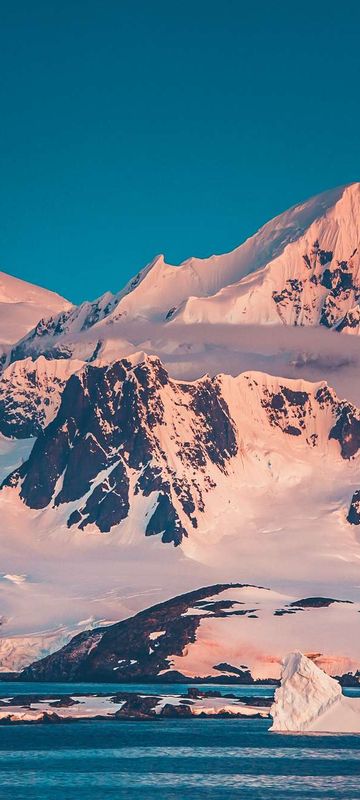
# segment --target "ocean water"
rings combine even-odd
[[[102,800],[109,798],[120,800],[216,800],[258,800],[321,799],[352,800],[360,797],[360,736],[300,736],[272,734],[268,732],[269,722],[261,720],[197,720],[160,720],[156,722],[90,722],[62,725],[43,725],[0,728],[0,793],[7,800]]]
[[[360,735],[286,735],[269,733],[269,720],[196,719],[192,720],[160,719],[153,722],[91,721],[54,725],[36,725],[0,726],[0,797],[9,800],[141,800],[317,800],[360,800]],[[38,684],[29,684],[32,694],[38,689]],[[56,685],[50,684],[54,694]],[[174,690],[167,685],[166,692]]]
[[[188,689],[196,686],[202,690],[216,690],[224,694],[230,693],[238,697],[245,696],[250,697],[254,696],[273,697],[275,686],[261,685],[257,686],[224,684],[218,685],[211,684],[177,683],[173,684],[165,683],[81,683],[17,682],[0,681],[0,698],[23,694],[66,695],[74,693],[83,694],[105,693],[110,694],[118,692],[131,692],[145,694],[186,694]]]

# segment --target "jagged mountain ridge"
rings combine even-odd
[[[296,581],[302,597],[305,583],[312,581],[312,591],[337,596],[339,581],[345,596],[356,597],[358,552],[357,524],[360,520],[358,465],[358,426],[360,401],[358,339],[337,333],[358,333],[358,184],[330,192],[279,216],[233,253],[208,259],[191,259],[179,267],[169,267],[161,256],[138,274],[122,292],[62,311],[6,351],[0,389],[0,469],[5,478],[22,462],[0,494],[3,575],[0,580],[4,621],[1,654],[7,665],[31,660],[29,654],[53,648],[84,625],[89,614],[97,620],[116,620],[149,604],[144,586],[161,599],[193,587],[244,576],[247,581],[282,587],[284,581]],[[138,351],[160,354],[172,377],[156,378],[155,360],[133,355]],[[177,549],[162,546],[161,538],[180,545]],[[121,597],[136,597],[131,608]],[[220,370],[238,377],[215,376]],[[65,395],[67,404],[60,413],[60,401]]]
[[[7,362],[42,353],[55,358],[84,357],[88,360],[101,354],[106,341],[126,330],[128,334],[139,321],[168,326],[193,323],[228,324],[278,324],[300,326],[319,325],[342,332],[354,334],[359,332],[360,264],[360,183],[326,192],[281,214],[261,228],[256,234],[230,253],[205,259],[190,258],[178,267],[167,265],[162,255],[141,270],[116,296],[108,292],[94,302],[85,302],[50,318],[40,320],[33,330],[8,351]]]
[[[102,532],[108,532],[131,516],[138,497],[146,498],[139,524],[147,536],[161,534],[163,541],[178,544],[206,521],[207,499],[216,487],[222,487],[224,505],[238,482],[249,472],[258,473],[259,480],[268,479],[271,450],[278,451],[285,464],[300,457],[295,447],[298,440],[303,461],[311,458],[311,450],[327,451],[334,439],[333,459],[348,460],[356,456],[360,448],[360,411],[345,401],[340,401],[326,384],[284,381],[257,373],[242,374],[237,379],[222,375],[212,378],[208,376],[193,382],[178,381],[170,378],[159,358],[141,356],[115,362],[109,367],[86,366],[69,378],[62,393],[60,406],[54,419],[44,428],[34,446],[28,460],[5,480],[4,486],[17,488],[24,503],[35,510],[51,507],[68,509],[66,525],[84,530],[94,527]],[[357,497],[354,496],[348,521],[356,524]],[[39,416],[43,413],[41,404],[33,425],[40,427]]]
[[[60,403],[62,391],[70,375],[74,373],[83,367],[83,362],[74,360],[48,360],[41,356],[33,362],[30,358],[14,362],[8,366],[0,376],[0,433],[7,437],[19,439],[36,437],[53,418],[57,412]]]
[[[279,323],[298,326],[319,325],[345,332],[353,332],[360,291],[359,285],[360,193],[359,183],[343,188],[335,201],[332,193],[321,195],[312,202],[324,200],[324,205],[318,209],[319,213],[305,230],[299,226],[295,236],[289,241],[285,239],[280,253],[274,253],[259,270],[251,271],[240,281],[222,289],[212,297],[199,299],[195,297],[189,298],[177,314],[185,322],[226,322],[238,324],[274,324]]]

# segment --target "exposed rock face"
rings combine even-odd
[[[360,525],[360,490],[357,490],[353,495],[351,501],[348,514],[347,519],[350,524],[356,525]]]
[[[314,385],[312,392],[308,390],[296,390],[280,381],[276,390],[270,385],[263,386],[260,401],[262,407],[265,411],[268,421],[272,427],[281,429],[283,433],[293,436],[305,436],[306,443],[313,448],[319,445],[319,437],[324,428],[328,430],[327,436],[329,440],[334,439],[338,441],[342,458],[349,459],[355,456],[360,448],[360,409],[345,401],[339,401],[334,391],[325,384],[318,386]],[[248,379],[249,387],[258,387],[258,380],[250,375]]]
[[[275,610],[274,614],[277,616],[281,616],[298,613],[308,609],[316,609],[327,608],[336,603],[351,603],[351,601],[343,600],[336,600],[332,598],[322,597],[312,597],[294,601],[293,601],[285,607]]]
[[[190,706],[185,704],[181,705],[174,705],[166,703],[163,707],[160,713],[160,717],[173,718],[191,718],[192,714]]]
[[[51,316],[43,316],[30,331],[12,346],[8,348],[3,364],[7,364],[23,359],[28,356],[35,359],[41,354],[50,359],[70,359],[74,354],[74,343],[67,337],[76,337],[86,332],[103,321],[112,323],[117,321],[123,316],[127,316],[117,309],[120,301],[130,293],[134,291],[152,267],[152,263],[143,269],[119,292],[115,295],[110,292],[106,292],[93,302],[86,301],[77,306],[72,306],[64,300],[63,304],[64,310]],[[98,356],[102,344],[101,339],[94,344],[91,337],[88,342],[83,338],[81,349],[81,357],[90,362]]]
[[[317,410],[315,403],[313,407],[311,395],[307,392],[301,391],[294,391],[285,385],[280,385],[278,390],[275,394],[271,388],[266,388],[263,393],[263,397],[261,400],[261,406],[266,410],[267,416],[271,426],[280,428],[284,433],[294,436],[298,436],[307,429],[311,417],[314,421]],[[308,440],[312,445],[317,441],[313,438]]]
[[[214,717],[233,717],[249,719],[265,718],[269,716],[269,702],[266,698],[254,697],[246,697],[238,698],[232,694],[223,695],[218,691],[209,691],[205,692],[195,689],[192,694],[162,695],[117,691],[115,695],[100,693],[84,695],[80,693],[74,697],[67,695],[39,695],[9,697],[6,702],[0,702],[0,725],[4,725],[24,723],[28,724],[73,722],[92,719],[112,721],[123,720],[154,720],[160,717],[185,717],[189,719],[199,716]]]
[[[0,375],[0,432],[5,436],[19,439],[23,438],[36,437],[55,416],[60,404],[61,394],[66,382],[71,374],[76,371],[82,366],[82,362],[76,361],[61,362],[54,360],[50,361],[41,356],[33,363],[30,358],[12,364]]]
[[[16,342],[10,333],[0,353],[0,453],[1,480],[7,476],[1,498],[3,565],[2,589],[7,596],[8,620],[5,629],[8,668],[34,660],[35,652],[51,652],[59,614],[65,625],[56,641],[57,648],[85,622],[89,597],[98,597],[96,619],[116,619],[128,611],[117,607],[113,587],[129,578],[139,599],[131,600],[131,609],[143,607],[142,589],[149,575],[161,598],[171,595],[175,571],[177,592],[213,579],[238,579],[238,573],[277,586],[284,575],[301,579],[293,600],[305,593],[304,581],[316,595],[316,578],[326,575],[328,594],[336,596],[336,586],[354,585],[358,537],[350,525],[360,524],[360,481],[356,480],[360,441],[360,412],[324,384],[278,378],[250,371],[235,378],[226,375],[184,381],[170,379],[158,359],[134,355],[136,349],[163,354],[175,375],[200,376],[204,369],[235,371],[255,366],[288,375],[333,376],[340,396],[357,398],[358,341],[332,332],[359,334],[360,250],[360,189],[360,185],[330,191],[279,216],[233,252],[172,267],[161,256],[137,275],[123,291],[74,308],[60,302],[34,319],[35,328]],[[311,616],[310,607],[280,601],[271,612],[271,623],[292,626]],[[245,655],[242,668],[237,653],[218,651],[210,664],[238,676],[253,668]],[[255,630],[261,623],[257,607],[249,603],[230,609],[233,619]],[[30,635],[19,646],[16,631],[25,630],[29,603],[33,603],[35,638]],[[73,614],[67,587],[74,573],[81,599]],[[224,620],[228,613],[224,602],[218,607],[209,599],[207,612]],[[38,580],[52,603],[38,612]],[[85,561],[90,564],[82,583],[79,571]],[[161,541],[179,546],[176,552],[161,546]],[[38,438],[30,456],[30,438]],[[82,365],[73,370],[74,354]],[[63,547],[64,567],[57,557]],[[311,642],[309,652],[317,650],[317,641]],[[52,632],[44,646],[43,633]],[[17,443],[5,437],[26,438]]]
[[[40,353],[46,354],[48,358],[66,359],[71,357],[71,348],[67,348],[62,342],[62,338],[70,332],[79,333],[86,331],[98,322],[107,317],[117,304],[117,298],[108,291],[103,296],[93,302],[86,301],[78,307],[76,306],[48,318],[42,318],[32,330],[11,349],[8,359],[11,362],[23,359],[28,356],[35,357]]]
[[[358,334],[360,329],[360,307],[356,305],[356,307],[347,312],[340,322],[336,325],[335,329],[339,332],[344,332],[348,334]]]
[[[310,597],[295,601],[290,604],[291,607],[299,609],[316,608],[326,608],[336,603],[342,602],[343,603],[348,603],[352,601],[340,601],[332,598],[324,597]]]
[[[356,324],[356,315],[354,309],[360,297],[359,268],[359,257],[356,249],[351,252],[346,260],[338,260],[332,251],[323,249],[319,241],[315,240],[310,251],[304,254],[302,264],[298,263],[293,277],[287,279],[282,289],[273,291],[272,298],[276,306],[279,317],[284,324],[305,325],[318,324],[341,331]]]
[[[128,516],[130,505],[130,480],[135,478],[133,492],[135,496],[141,492],[145,497],[154,496],[153,507],[146,524],[146,535],[163,534],[163,541],[178,544],[187,532],[183,519],[192,527],[198,526],[195,511],[203,510],[203,493],[210,482],[205,470],[210,463],[220,472],[225,472],[227,461],[238,452],[235,429],[217,379],[205,378],[193,384],[171,381],[158,358],[148,358],[135,366],[127,360],[120,361],[107,368],[88,367],[80,374],[70,378],[63,393],[60,408],[56,417],[36,442],[28,462],[8,479],[11,486],[21,479],[21,497],[32,508],[43,508],[52,502],[56,505],[79,502],[68,518],[69,527],[76,524],[81,530],[93,523],[105,533]]]
[[[21,498],[30,508],[68,507],[67,526],[85,530],[91,525],[104,534],[131,516],[141,497],[147,501],[142,507],[143,529],[146,536],[161,535],[163,542],[177,545],[200,525],[209,493],[221,484],[230,493],[236,465],[253,446],[259,428],[277,431],[281,448],[288,438],[297,439],[308,448],[327,448],[330,439],[337,440],[342,459],[352,459],[360,450],[360,411],[345,401],[340,401],[327,385],[272,379],[259,373],[244,374],[235,379],[224,376],[213,378],[205,377],[192,383],[172,380],[157,357],[116,361],[109,367],[86,366],[69,378],[64,388],[63,362],[48,362],[44,359],[22,362],[6,369],[0,387],[0,431],[19,436],[39,435],[28,460],[5,480],[5,485],[19,488]],[[56,417],[44,427],[47,414],[52,418],[62,397]],[[19,391],[13,391],[20,371]],[[69,372],[73,371],[75,362],[67,362]],[[357,522],[353,512],[348,521]]]
[[[113,325],[118,323],[135,324],[140,319],[172,326],[175,320],[185,323],[213,323],[260,324],[275,323],[298,326],[319,325],[347,333],[359,333],[360,266],[358,245],[359,241],[360,183],[327,192],[287,211],[265,225],[252,237],[230,253],[204,259],[190,258],[177,267],[167,264],[160,255],[144,268],[116,296],[108,292],[93,302],[85,302],[76,307],[59,306],[60,313],[43,319],[8,352],[8,362],[44,354],[53,358],[82,357],[87,346],[86,360],[91,359],[112,335]]]
[[[358,333],[360,316],[359,306],[360,294],[360,257],[357,248],[339,259],[333,250],[324,250],[317,238],[307,253],[298,253],[288,266],[284,252],[282,269],[274,269],[273,282],[278,288],[270,290],[259,289],[259,309],[257,322],[278,321],[285,325],[304,326],[320,325],[339,332]],[[126,302],[129,295],[140,284],[134,279],[125,290],[115,295],[108,292],[92,303],[88,301],[48,319],[41,319],[32,331],[10,349],[6,359],[7,364],[30,356],[35,359],[40,353],[51,359],[67,359],[76,356],[78,349],[77,341],[81,341],[81,350],[85,360],[90,362],[98,356],[111,329],[111,325],[128,316]],[[186,318],[186,310],[191,308],[189,321],[196,320],[196,311],[191,306],[198,302],[200,311],[205,300],[190,297],[179,311],[174,305],[161,315],[165,325],[180,313],[179,319]],[[248,315],[246,304],[236,322],[254,322]],[[241,297],[242,281],[230,289],[236,295],[236,286]],[[92,330],[95,326],[100,338],[96,341]],[[90,331],[88,343],[83,335],[86,331]],[[125,302],[124,311],[120,310]]]
[[[75,637],[59,651],[33,664],[22,673],[22,677],[27,680],[97,680],[102,681],[147,680],[168,673],[171,679],[177,678],[171,671],[170,655],[181,655],[188,644],[195,641],[197,630],[203,617],[208,616],[209,610],[202,601],[229,588],[229,584],[219,584],[214,586],[206,587],[177,597],[141,612],[134,617],[104,628],[100,628],[82,633]],[[221,610],[218,606],[213,613],[214,618],[220,615]],[[234,589],[243,584],[233,584]],[[227,601],[222,601],[226,609]]]
[[[328,635],[322,641],[329,655],[323,660],[318,652],[314,657],[332,671],[340,663],[346,666],[349,662],[347,658],[332,658],[331,653],[335,650],[339,656],[344,645],[334,645],[333,620],[337,619],[352,630],[358,625],[359,605],[324,597],[311,597],[296,601],[289,597],[287,604],[279,608],[279,600],[286,598],[263,588],[236,583],[209,586],[178,596],[139,613],[124,621],[80,633],[59,650],[26,668],[20,677],[26,680],[76,680],[114,682],[152,680],[171,682],[181,681],[185,678],[202,679],[218,682],[253,684],[256,671],[254,652],[262,652],[263,640],[269,641],[269,627],[274,641],[274,652],[278,653],[284,638],[289,642],[289,628],[292,641],[301,641],[309,653],[308,645],[312,642],[314,621],[328,630]],[[279,673],[278,657],[272,657],[272,668],[264,683],[275,683]],[[256,629],[255,637],[248,648],[247,637],[252,626]],[[298,615],[289,619],[287,613]],[[197,688],[188,694],[198,693]]]
[[[329,438],[336,439],[340,444],[343,458],[350,458],[358,452],[360,445],[360,415],[358,410],[355,411],[353,406],[349,404],[343,403],[336,423],[330,432]]]

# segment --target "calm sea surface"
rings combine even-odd
[[[188,688],[196,686],[202,690],[215,690],[225,694],[230,693],[237,696],[251,696],[273,697],[275,686],[227,685],[175,683],[177,684],[163,683],[146,684],[140,683],[67,683],[25,682],[8,682],[0,681],[0,698],[23,694],[66,695],[73,693],[87,694],[100,693],[130,692],[148,694],[186,694]]]
[[[0,797],[9,800],[129,800],[316,800],[360,800],[360,736],[338,735],[314,735],[302,736],[270,734],[268,720],[163,720],[151,722],[111,722],[93,721],[55,725],[20,725],[16,727],[0,727]],[[55,693],[85,692],[85,684],[7,684],[0,685],[0,696],[8,696],[17,693]],[[242,695],[246,693],[270,695],[273,687],[222,687],[217,688]],[[86,691],[105,691],[123,688],[101,684],[86,687]],[[161,686],[131,686],[134,689],[158,692]],[[181,690],[181,685],[165,685],[164,692],[173,693]]]

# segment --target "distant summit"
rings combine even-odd
[[[7,360],[43,354],[61,358],[76,357],[94,358],[103,355],[109,341],[132,338],[137,335],[138,326],[154,325],[169,329],[168,336],[174,336],[173,328],[192,324],[225,325],[319,326],[342,333],[359,334],[360,268],[360,183],[353,183],[321,194],[277,216],[232,252],[203,259],[190,258],[178,266],[168,265],[161,254],[144,268],[117,294],[106,293],[93,302],[87,301],[70,309],[64,300],[61,312],[45,316],[13,349]]]
[[[12,343],[25,335],[38,321],[41,317],[53,315],[70,308],[71,304],[61,296],[55,293],[11,276],[0,271],[0,345]]]

